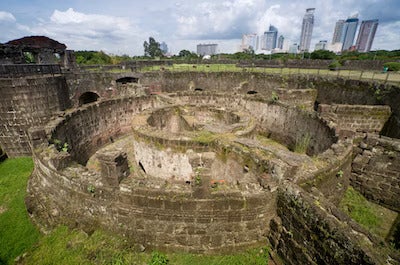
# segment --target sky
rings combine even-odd
[[[278,34],[284,36],[290,43],[299,43],[302,21],[306,8],[316,8],[314,16],[315,21],[311,44],[311,50],[319,40],[331,41],[336,21],[358,13],[359,20],[380,19],[372,50],[381,49],[391,50],[400,49],[400,0],[394,0],[279,0],[164,0],[61,0],[0,0],[0,43],[27,36],[42,35],[52,38],[67,45],[67,49],[80,50],[101,50],[110,54],[144,55],[143,43],[151,36],[158,42],[166,42],[171,53],[175,54],[184,49],[196,52],[196,45],[200,43],[217,43],[220,53],[233,53],[238,51],[243,34],[255,33],[262,34],[271,24],[278,28]]]

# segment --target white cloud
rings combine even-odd
[[[80,49],[91,50],[104,50],[113,53],[126,53],[131,54],[136,53],[140,54],[142,49],[141,45],[136,44],[142,42],[143,31],[136,26],[129,18],[116,16],[93,14],[87,14],[75,11],[72,7],[64,11],[55,10],[49,19],[41,22],[28,29],[32,34],[48,36],[66,44],[69,49],[82,50]],[[133,43],[132,47],[128,47],[126,43]]]
[[[190,8],[180,8],[176,15],[177,33],[177,37],[182,38],[207,38],[211,37],[220,38],[232,38],[241,34],[241,29],[247,28],[254,14],[258,12],[258,7],[263,4],[261,0],[228,0],[220,2],[202,2]]]
[[[119,0],[118,5],[106,0],[96,0],[96,6],[86,1],[79,1],[79,12],[73,0],[69,9],[60,9],[60,5],[56,0],[52,4],[28,6],[19,9],[17,18],[10,12],[14,12],[10,6],[4,7],[0,6],[0,20],[1,28],[0,41],[5,41],[30,35],[45,35],[66,44],[69,49],[82,50],[103,50],[114,53],[125,53],[139,55],[143,54],[143,43],[150,35],[160,42],[166,41],[171,51],[177,53],[183,49],[194,51],[197,43],[218,43],[221,52],[235,52],[240,43],[242,34],[251,33],[263,34],[271,24],[278,28],[278,34],[284,36],[286,40],[293,42],[299,42],[302,21],[306,8],[315,7],[315,21],[311,49],[320,40],[331,40],[337,19],[345,19],[353,13],[358,11],[360,20],[378,18],[380,22],[373,47],[388,49],[400,49],[399,35],[400,21],[396,12],[400,7],[400,2],[396,0],[365,0],[361,1],[347,0],[327,0],[323,1],[305,0],[225,0],[218,1],[204,0],[173,0],[141,2],[134,3],[128,0]],[[93,10],[91,14],[80,10]],[[42,14],[51,14],[46,17]]]
[[[11,13],[3,11],[0,11],[0,22],[3,21],[14,22],[16,21],[15,17]]]

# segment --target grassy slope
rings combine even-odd
[[[389,210],[379,205],[370,202],[358,192],[351,187],[349,187],[344,196],[340,204],[340,208],[353,219],[362,226],[371,232],[383,238],[385,238],[390,230],[391,227],[397,216],[395,212]]]
[[[13,159],[8,159],[0,164],[0,236],[0,263],[11,263],[15,258],[29,249],[39,238],[39,232],[31,223],[27,214],[24,202],[24,197],[26,193],[26,188],[27,180],[33,168],[33,164],[32,159],[28,157]]]
[[[89,236],[84,232],[76,230],[70,230],[66,227],[60,226],[47,235],[40,235],[37,229],[32,225],[26,212],[24,201],[27,180],[33,168],[32,158],[18,158],[16,159],[9,159],[0,164],[0,264],[13,264],[16,257],[27,252],[27,256],[19,263],[36,265],[45,264],[112,264],[116,265],[129,264],[189,264],[193,265],[226,264],[267,264],[268,256],[268,248],[258,248],[233,255],[195,255],[184,253],[171,253],[166,255],[158,252],[138,252],[132,249],[125,239],[102,231],[97,231]]]

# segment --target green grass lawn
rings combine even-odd
[[[0,164],[0,264],[12,264],[13,260],[18,256],[29,250],[32,246],[38,240],[40,235],[37,229],[31,223],[26,210],[24,202],[24,198],[26,193],[26,184],[33,168],[33,163],[31,157],[24,157],[16,159],[8,159]]]
[[[37,228],[31,223],[25,207],[24,200],[26,193],[26,186],[28,178],[33,169],[32,159],[28,157],[8,159],[0,164],[0,265],[7,264],[14,264],[15,258],[25,254],[18,264],[34,265],[49,264],[65,265],[88,264],[108,264],[112,265],[135,264],[180,264],[203,265],[216,264],[223,265],[256,264],[268,264],[268,248],[256,248],[230,255],[197,255],[185,253],[170,253],[166,254],[155,251],[149,251],[141,252],[133,248],[124,238],[99,230],[90,235],[78,230],[71,230],[64,226],[58,227],[46,235],[40,234]]]

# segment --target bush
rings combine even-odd
[[[333,62],[328,65],[328,68],[331,70],[335,70],[339,69],[342,65],[341,64],[339,61],[334,60]]]
[[[400,63],[398,62],[388,62],[384,64],[384,67],[388,67],[388,71],[399,71],[400,69]]]

